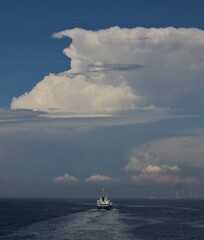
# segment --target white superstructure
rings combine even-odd
[[[107,196],[107,192],[105,197],[104,192],[104,187],[103,189],[103,195],[99,197],[99,199],[97,201],[97,208],[100,209],[107,209],[107,210],[111,209],[113,205],[111,201],[109,200],[108,200]]]

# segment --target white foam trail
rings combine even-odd
[[[93,209],[83,212],[81,212],[67,216],[54,219],[32,225],[26,228],[21,230],[17,233],[5,239],[26,239],[33,240],[31,239],[39,240],[43,240],[47,239],[52,240],[98,240],[102,239],[117,240],[131,240],[135,239],[128,231],[128,225],[121,220],[121,216],[120,212],[116,209],[109,211],[100,211]]]
[[[127,233],[127,227],[120,219],[120,215],[118,211],[104,211],[90,210],[85,212],[72,215],[72,217],[68,223],[63,223],[58,230],[57,229],[57,234],[59,234],[59,229],[63,235],[65,234],[70,240],[81,239],[86,240],[115,239],[119,240],[130,239],[134,239]]]

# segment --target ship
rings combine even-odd
[[[106,193],[106,197],[104,193],[104,187],[103,189],[103,195],[99,197],[99,199],[97,201],[97,209],[104,209],[109,210],[113,207],[113,203],[109,200],[107,196],[107,191]]]

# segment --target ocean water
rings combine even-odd
[[[96,210],[95,200],[43,200],[37,199],[33,200],[29,199],[0,199],[0,239],[7,240],[65,240],[101,240],[99,239],[116,240],[204,240],[204,201],[200,200],[118,200],[114,200],[114,207],[111,211],[103,210]]]

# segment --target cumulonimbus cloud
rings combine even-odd
[[[85,113],[104,113],[135,108],[150,109],[155,109],[168,108],[179,109],[184,112],[199,113],[203,110],[203,89],[204,57],[202,53],[204,49],[204,31],[199,29],[174,28],[170,27],[157,29],[153,28],[148,29],[140,27],[131,29],[114,27],[108,29],[96,31],[85,30],[77,28],[60,32],[53,35],[54,38],[68,37],[72,39],[72,43],[64,50],[64,54],[71,59],[71,66],[68,70],[58,74],[51,74],[47,76],[30,91],[19,97],[14,97],[11,104],[11,109],[29,109],[48,112]]]

